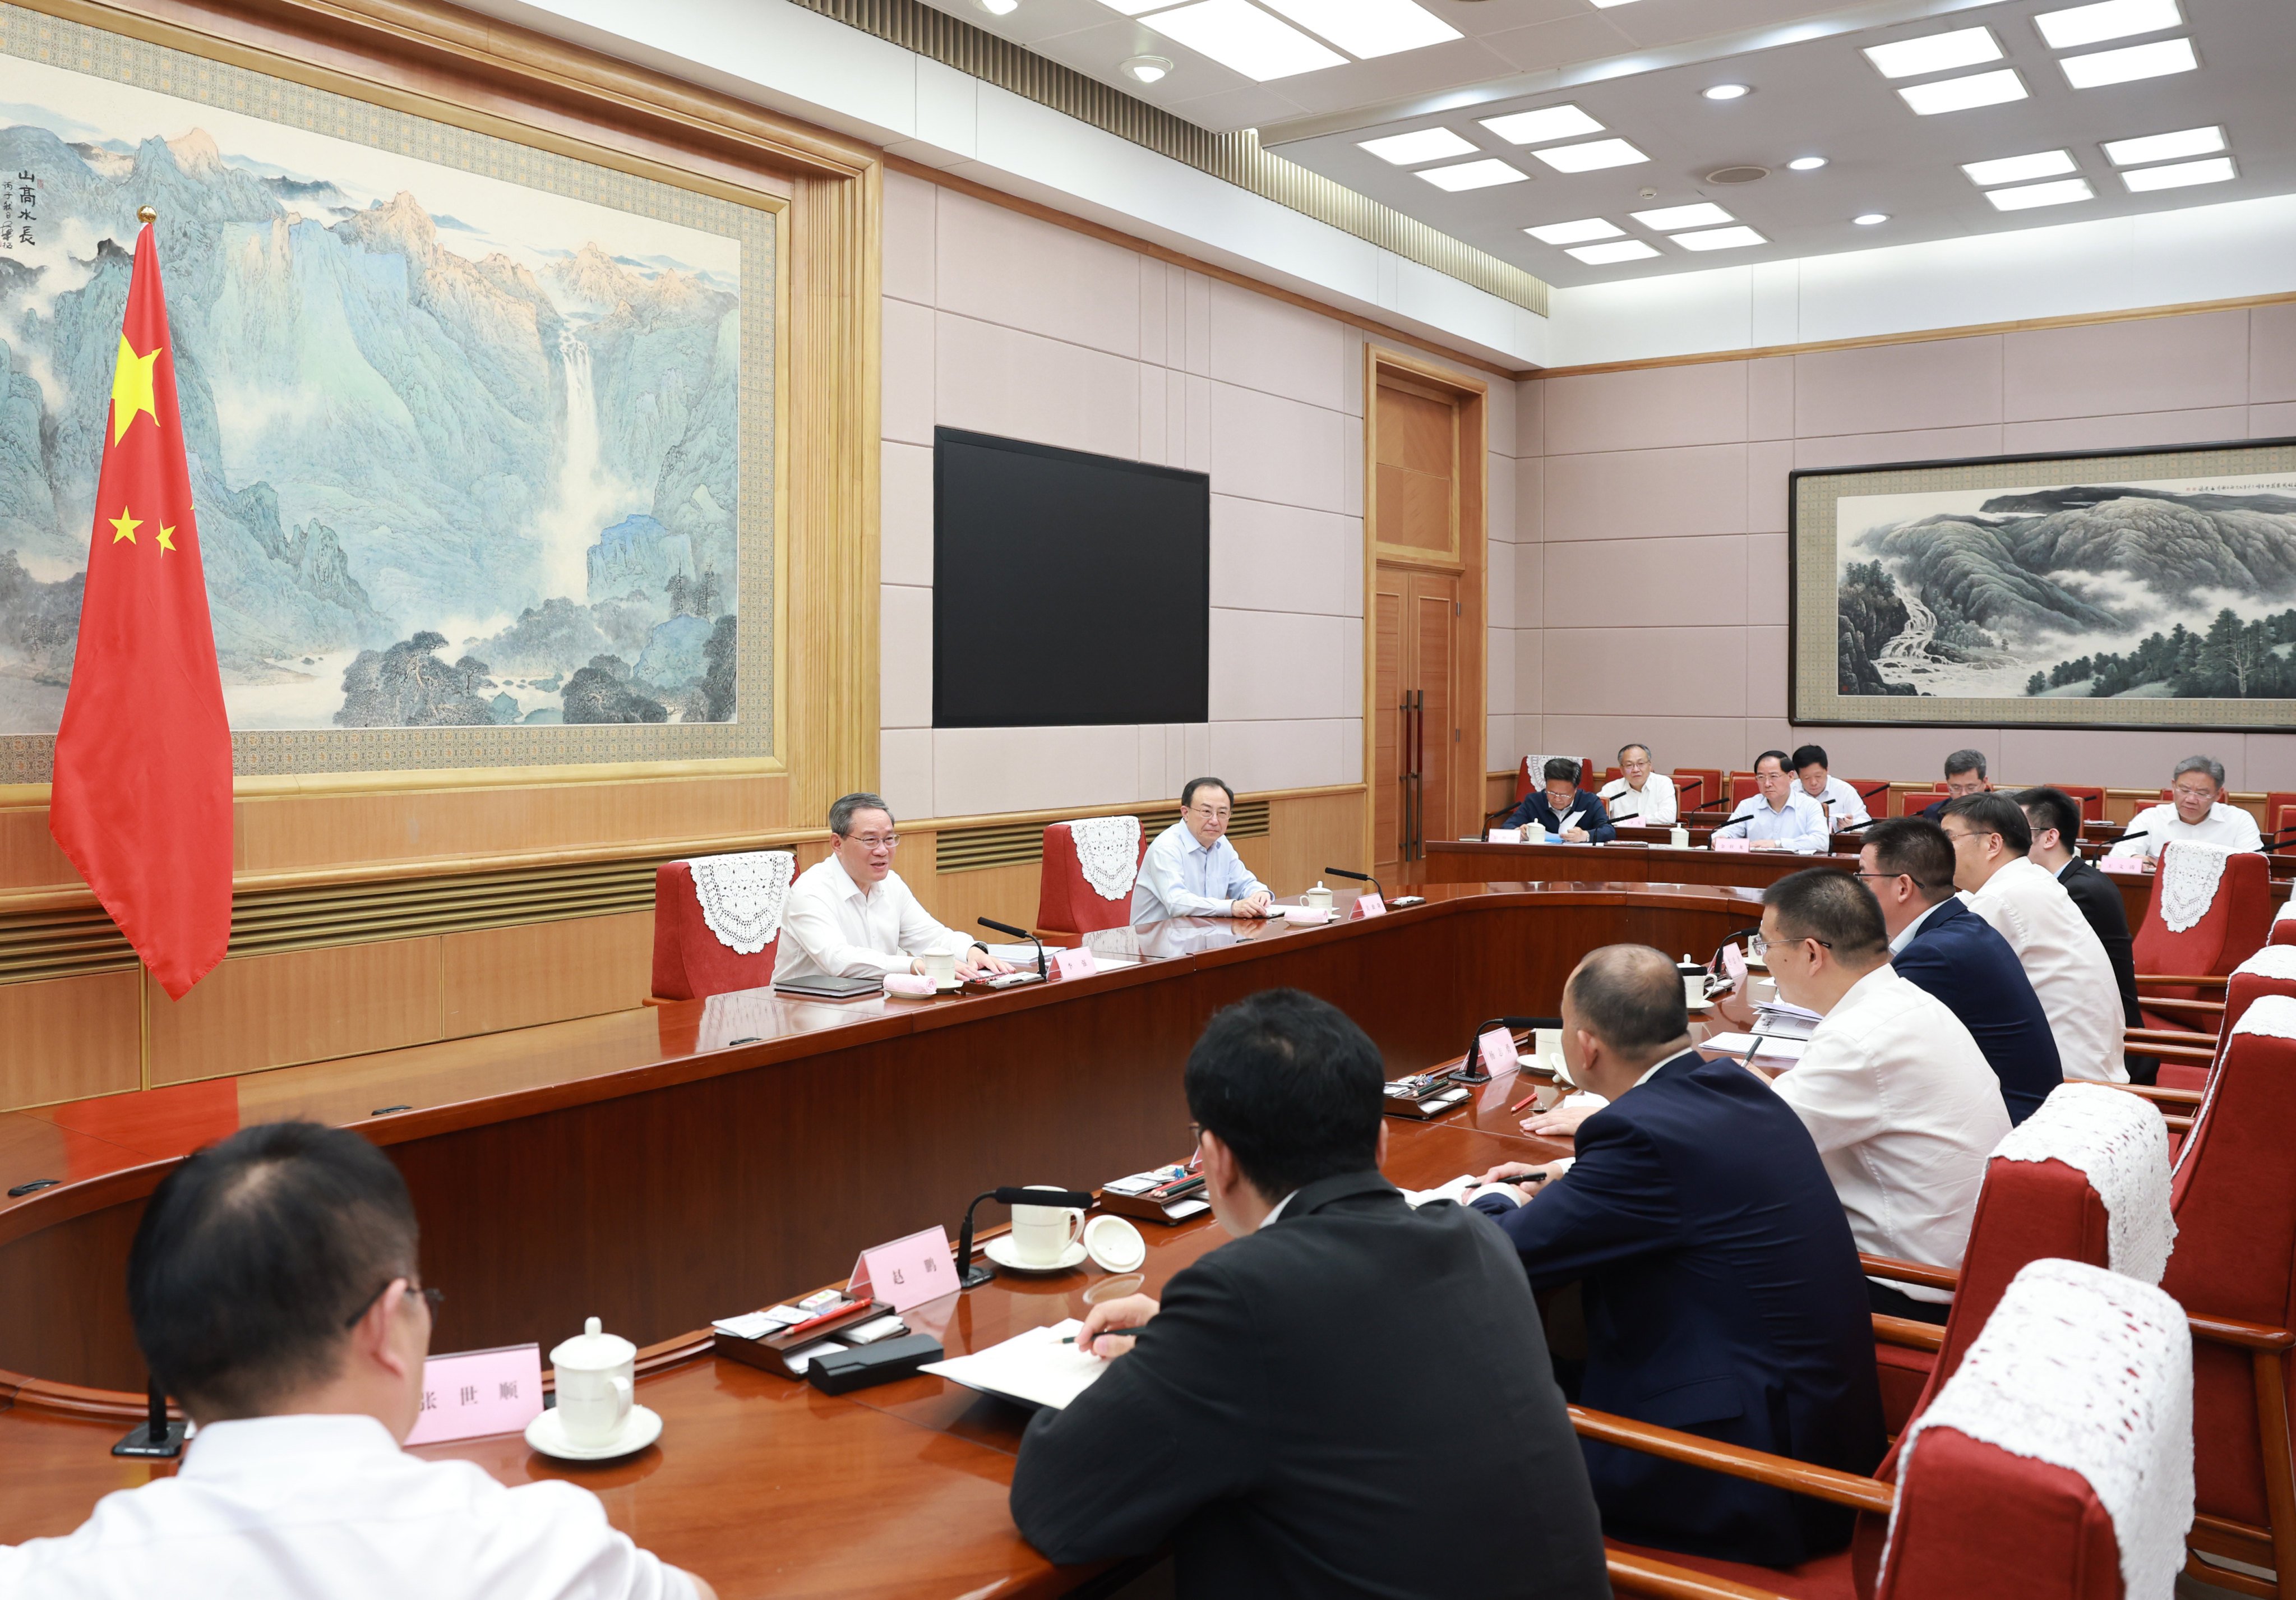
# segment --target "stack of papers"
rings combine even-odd
[[[1107,1371],[1109,1362],[1061,1341],[1079,1332],[1083,1324],[1075,1318],[1032,1329],[1002,1343],[972,1354],[922,1365],[920,1371],[939,1375],[970,1388],[1031,1405],[1063,1408]]]
[[[1799,1040],[1808,1040],[1823,1019],[1820,1013],[1782,1001],[1757,1004],[1754,1032],[1768,1038]]]
[[[1744,1055],[1750,1062],[1758,1059],[1773,1065],[1800,1059],[1806,1050],[1807,1040],[1763,1037],[1744,1033],[1726,1033],[1709,1037],[1699,1047],[1712,1052]]]

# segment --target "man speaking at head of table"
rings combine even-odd
[[[1494,1169],[1468,1203],[1497,1221],[1539,1291],[1579,1282],[1588,1331],[1581,1400],[1596,1409],[1851,1473],[1870,1473],[1884,1447],[1870,1318],[1853,1236],[1815,1144],[1792,1111],[1737,1063],[1704,1058],[1690,1041],[1683,985],[1672,960],[1649,947],[1617,944],[1590,952],[1567,981],[1562,1002],[1563,1053],[1573,1080],[1611,1102],[1578,1125],[1575,1156],[1540,1169],[1510,1161]],[[1851,1514],[1784,1490],[1590,1441],[1584,1446],[1607,1534],[1616,1538],[1726,1559],[1788,1567],[1849,1543]]]
[[[1559,756],[1544,763],[1542,787],[1530,792],[1504,820],[1503,827],[1520,827],[1535,822],[1550,836],[1566,842],[1611,842],[1617,835],[1602,799],[1579,788],[1580,762]]]
[[[1023,1537],[1060,1563],[1119,1559],[1172,1545],[1182,1597],[1353,1596],[1444,1600],[1587,1600],[1610,1594],[1595,1507],[1526,1277],[1496,1228],[1448,1202],[1413,1210],[1377,1170],[1383,1143],[1382,1055],[1363,1030],[1325,1001],[1275,989],[1217,1013],[1188,1059],[1184,1081],[1214,1214],[1234,1239],[1173,1276],[1160,1303],[1140,1295],[1094,1306],[1079,1336],[1112,1366],[1063,1411],[1039,1411],[1023,1437],[1010,1501]]]
[[[1737,804],[1729,821],[1714,832],[1714,840],[1745,839],[1753,849],[1786,850],[1804,854],[1824,851],[1831,835],[1824,811],[1795,781],[1787,766],[1787,753],[1772,749],[1758,757],[1753,767],[1758,792]]]
[[[953,956],[956,976],[965,980],[1013,971],[972,938],[941,925],[924,910],[892,866],[898,838],[889,804],[873,793],[857,792],[840,797],[830,808],[831,854],[797,877],[784,901],[774,977],[776,983],[811,978],[876,978],[892,972],[923,972],[926,955]]]

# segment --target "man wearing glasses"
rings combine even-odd
[[[1944,1004],[1892,970],[1882,908],[1857,878],[1827,869],[1811,869],[1784,877],[1765,890],[1761,950],[1782,999],[1821,1014],[1801,1055],[1772,1086],[1801,1119],[1818,1148],[1860,1252],[1943,1268],[1961,1267],[1987,1161],[2011,1127],[1999,1082],[1966,1028]],[[1950,1293],[1924,1287],[1888,1285],[1869,1278],[1867,1292],[1873,1310],[1942,1325],[1950,1309]]]
[[[422,1596],[426,1600],[515,1595],[545,1600],[716,1600],[709,1584],[665,1563],[611,1527],[594,1495],[555,1479],[508,1488],[465,1460],[425,1461],[399,1448],[418,1419],[436,1291],[418,1284],[416,1218],[401,1176],[381,1150],[356,1134],[306,1121],[252,1126],[189,1158],[160,1183],[145,1209],[130,1251],[127,1294],[136,1340],[151,1372],[199,1425],[176,1475],[106,1496],[74,1534],[0,1549],[0,1594],[144,1596],[154,1588],[244,1600]]]
[[[2216,844],[2235,851],[2257,851],[2263,845],[2258,823],[2246,810],[2222,801],[2226,773],[2219,761],[2197,754],[2178,762],[2172,775],[2171,800],[2139,811],[2132,818],[2122,840],[2110,848],[2110,859],[2156,861],[2163,843],[2177,840],[2193,840]]]
[[[953,956],[957,977],[965,981],[1014,970],[970,937],[948,929],[927,914],[891,866],[898,839],[888,803],[873,793],[859,792],[840,797],[830,808],[832,852],[792,882],[783,905],[774,982],[824,977],[879,977],[890,972],[924,972],[927,955]]]
[[[1729,822],[1716,830],[1713,838],[1746,838],[1751,849],[1808,854],[1824,850],[1831,835],[1822,806],[1797,784],[1788,767],[1787,752],[1773,750],[1758,756],[1753,769],[1758,792],[1737,805]]]
[[[1244,865],[1226,835],[1233,814],[1234,798],[1230,786],[1216,776],[1190,779],[1183,792],[1181,817],[1151,843],[1140,865],[1131,904],[1130,919],[1135,926],[1187,916],[1263,918],[1268,915],[1273,894]]]

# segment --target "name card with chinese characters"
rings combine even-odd
[[[1488,842],[1503,843],[1521,842],[1522,835],[1521,827],[1493,827],[1488,830]]]
[[[846,1292],[854,1299],[871,1298],[898,1313],[957,1291],[961,1284],[952,1265],[953,1251],[944,1229],[939,1225],[862,1252]]]
[[[1375,892],[1360,896],[1357,900],[1350,920],[1366,918],[1385,915],[1387,908],[1382,897]]]
[[[1056,975],[1062,980],[1093,976],[1097,971],[1094,953],[1088,948],[1077,948],[1062,951],[1053,958]]]
[[[423,1392],[417,1421],[406,1442],[410,1445],[450,1441],[521,1432],[544,1408],[539,1346],[529,1344],[430,1357],[424,1365]]]
[[[1711,840],[1711,846],[1714,851],[1723,853],[1742,853],[1751,851],[1751,841],[1745,837],[1724,837],[1718,835]]]
[[[1482,1071],[1496,1076],[1516,1070],[1519,1063],[1519,1053],[1511,1030],[1502,1026],[1480,1035],[1479,1041]]]

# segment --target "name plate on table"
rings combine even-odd
[[[413,1446],[520,1432],[545,1408],[538,1343],[529,1344],[431,1357],[424,1364],[422,1401],[415,1425],[405,1442]]]
[[[1385,915],[1387,907],[1382,897],[1375,892],[1360,896],[1357,900],[1349,920],[1362,919]]]
[[[1054,957],[1054,969],[1055,976],[1062,980],[1087,977],[1095,974],[1097,970],[1094,954],[1089,948],[1075,948],[1062,951]]]
[[[1519,828],[1493,827],[1488,831],[1487,842],[1511,843],[1520,842],[1522,836]]]
[[[1513,1033],[1504,1026],[1479,1036],[1480,1054],[1483,1071],[1494,1076],[1515,1071],[1519,1064],[1519,1054]]]
[[[956,1292],[961,1285],[952,1264],[952,1248],[942,1227],[937,1226],[862,1252],[846,1292],[856,1298],[871,1298],[897,1313]]]
[[[1742,837],[1724,837],[1717,836],[1710,841],[1713,851],[1723,853],[1746,853],[1751,850],[1751,841]]]

